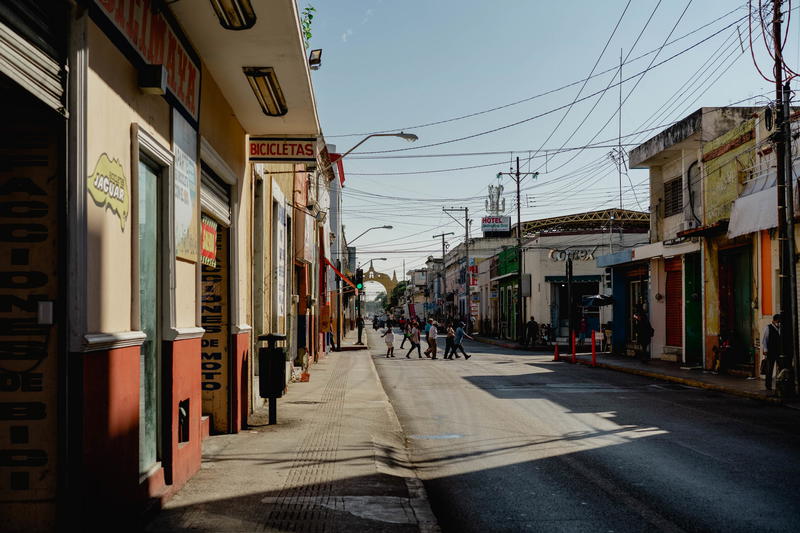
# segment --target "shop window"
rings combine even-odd
[[[664,218],[674,215],[683,212],[683,197],[682,178],[676,178],[669,181],[664,184]]]

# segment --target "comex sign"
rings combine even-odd
[[[553,261],[565,261],[570,258],[574,261],[594,261],[595,259],[594,254],[598,247],[596,246],[591,249],[581,249],[563,250],[551,249],[548,256]]]

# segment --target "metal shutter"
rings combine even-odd
[[[231,223],[230,196],[229,187],[220,180],[210,174],[204,168],[201,174],[201,203],[202,209],[224,226],[230,227]]]
[[[666,280],[665,298],[666,302],[666,317],[665,321],[666,331],[666,345],[680,347],[683,345],[683,301],[682,278],[682,259],[679,257],[665,260]]]

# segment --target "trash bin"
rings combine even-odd
[[[267,341],[268,346],[259,348],[259,393],[262,398],[278,398],[282,397],[286,384],[286,349],[281,347],[276,347],[277,342],[285,340],[286,336],[282,334],[269,334],[258,336],[258,341]]]

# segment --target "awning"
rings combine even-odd
[[[353,282],[336,268],[328,258],[323,256],[322,260],[330,266],[333,270],[343,281],[354,288],[357,294],[359,291]]]
[[[667,257],[691,253],[700,250],[700,242],[695,242],[687,241],[675,244],[670,244],[664,241],[641,246],[632,249],[632,261],[636,261],[658,257]]]
[[[732,206],[730,221],[727,234],[728,238],[732,238],[747,234],[777,227],[778,223],[777,206],[777,186],[745,196],[739,197]]]
[[[599,275],[577,275],[572,277],[572,283],[584,283],[601,282],[601,276]],[[552,283],[566,283],[567,281],[566,276],[545,276],[545,282]]]
[[[514,276],[516,276],[519,274],[516,272],[511,272],[513,273],[509,273],[491,278],[490,281],[496,281],[500,280]]]

